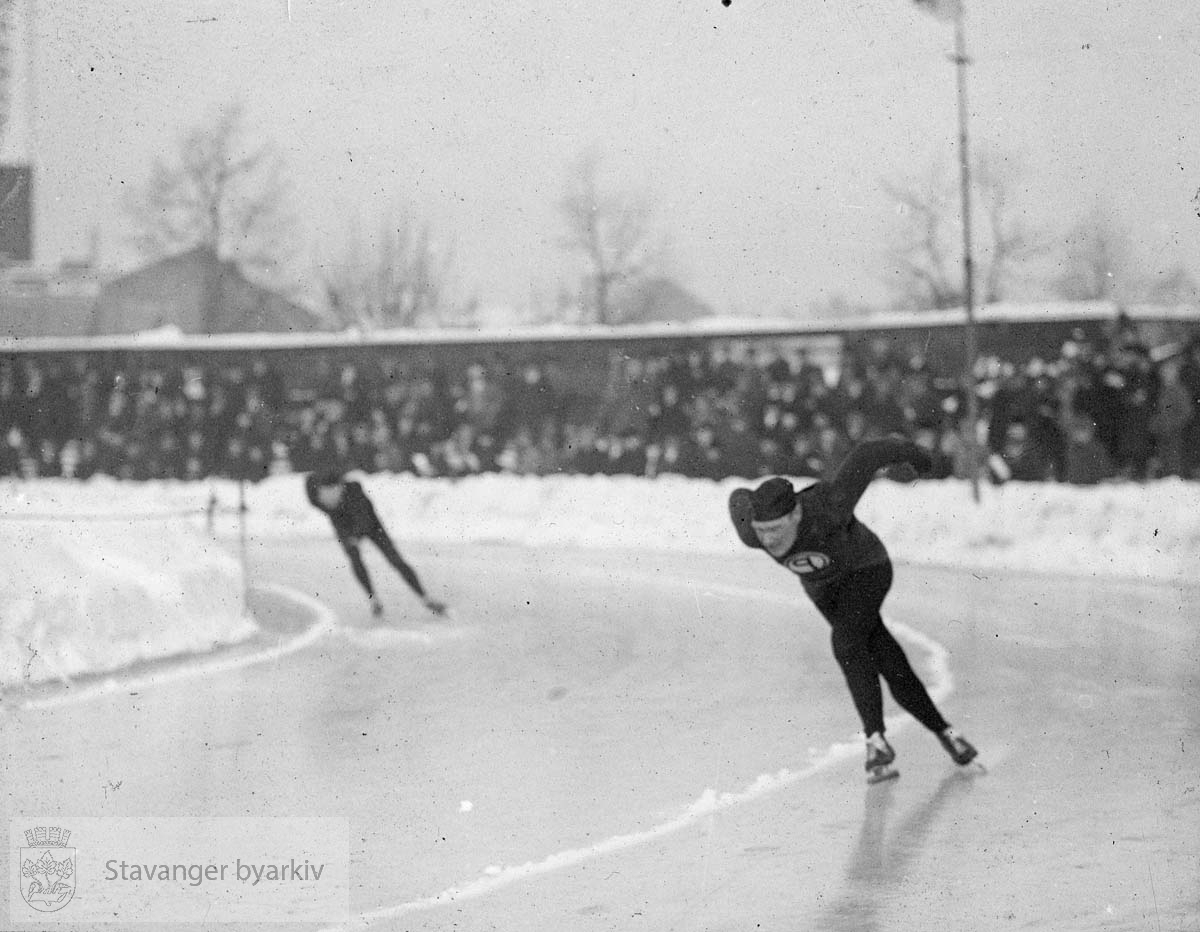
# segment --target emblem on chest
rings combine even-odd
[[[813,551],[802,551],[789,556],[783,561],[786,568],[796,574],[803,575],[825,569],[832,563],[831,559],[827,554]]]

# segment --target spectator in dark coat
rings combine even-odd
[[[1193,403],[1190,393],[1180,380],[1178,363],[1171,361],[1162,366],[1159,373],[1161,382],[1153,416],[1148,427],[1155,439],[1155,450],[1156,476],[1180,476],[1184,474],[1183,450],[1185,429],[1193,417]]]
[[[1066,457],[1067,479],[1068,483],[1086,485],[1095,484],[1113,477],[1116,471],[1112,460],[1106,448],[1097,439],[1094,423],[1085,416],[1075,416],[1070,431]]]

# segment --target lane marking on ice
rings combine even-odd
[[[339,625],[335,631],[338,635],[356,646],[368,649],[393,647],[398,648],[408,647],[414,644],[427,646],[464,639],[472,633],[472,629],[465,627],[437,627],[426,625],[420,628],[403,628],[391,627],[386,623],[360,627]]]
[[[457,608],[449,608],[441,618],[428,619],[423,616],[420,621],[414,621],[411,615],[403,614],[395,622],[387,612],[382,618],[366,624],[354,624],[336,623],[335,633],[351,644],[365,649],[394,648],[404,648],[416,644],[427,646],[463,640],[478,634],[478,626],[469,615],[464,616]],[[409,626],[405,627],[399,624],[406,621]]]
[[[92,701],[123,692],[140,691],[177,682],[218,674],[273,661],[306,648],[337,629],[336,615],[327,605],[300,591],[278,583],[267,583],[254,587],[260,590],[267,590],[301,605],[315,616],[314,623],[294,638],[246,655],[212,660],[198,660],[163,670],[125,677],[115,674],[102,680],[39,699],[30,699],[19,702],[17,707],[23,710],[49,709]]]
[[[789,596],[780,591],[766,590],[735,584],[704,582],[699,584],[689,580],[637,571],[621,573],[623,577],[648,583],[686,587],[706,596],[724,596],[740,599],[755,599],[779,605],[796,606],[804,604],[805,600],[800,594]],[[914,628],[885,616],[885,624],[895,633],[914,644],[929,655],[929,680],[926,687],[936,704],[941,702],[953,692],[954,682],[949,662],[949,652],[942,644]],[[581,565],[572,572],[578,575],[588,575],[611,579],[613,573]],[[908,715],[900,715],[897,720],[907,719]],[[893,719],[887,718],[889,726]]]
[[[909,625],[884,617],[885,624],[893,631],[925,651],[929,658],[930,674],[927,690],[936,704],[943,702],[954,690],[954,680],[949,661],[949,651],[939,642]]]
[[[721,793],[708,789],[676,817],[646,830],[612,837],[591,846],[560,851],[540,861],[502,868],[490,868],[478,879],[445,890],[435,895],[364,913],[347,923],[326,928],[321,932],[339,932],[367,928],[376,922],[469,899],[478,898],[521,880],[570,867],[597,857],[641,845],[679,831],[723,810],[748,802],[795,783],[861,753],[861,741],[832,745],[816,762],[799,771],[783,769],[774,774],[763,774],[742,791]]]
[[[747,803],[797,783],[862,754],[862,738],[856,735],[852,740],[833,744],[813,762],[801,770],[782,769],[774,773],[763,774],[739,791],[719,793],[710,788],[673,818],[646,830],[614,836],[590,846],[564,850],[540,860],[514,866],[487,868],[479,878],[446,889],[437,894],[365,912],[345,923],[326,927],[320,932],[344,932],[368,928],[378,922],[486,895],[525,879],[568,868],[597,857],[639,846],[687,828],[721,811]],[[890,628],[929,654],[931,670],[929,692],[937,703],[954,691],[948,650],[934,639],[903,623],[885,619]],[[698,587],[688,581],[635,573],[624,574],[660,584],[684,585],[701,589],[702,594],[720,593],[742,599],[755,599],[796,604],[797,600],[780,594],[736,585],[708,584]],[[890,731],[902,730],[914,721],[910,715],[899,713],[886,719]],[[610,580],[612,573],[593,573]]]

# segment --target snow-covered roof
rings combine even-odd
[[[508,343],[607,342],[693,338],[800,337],[900,329],[956,326],[967,322],[963,308],[943,310],[871,314],[838,319],[707,317],[684,322],[662,322],[613,326],[552,324],[497,327],[324,332],[246,333],[186,335],[175,329],[161,329],[138,334],[77,338],[27,338],[0,340],[0,352],[97,351],[152,348],[186,351],[210,351],[449,345],[471,346]],[[1112,320],[1121,311],[1134,320],[1200,322],[1200,308],[1187,305],[1171,307],[1144,305],[1120,307],[1112,302],[1051,302],[1034,304],[993,304],[977,310],[976,321],[981,324]]]

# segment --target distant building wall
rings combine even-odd
[[[22,338],[40,336],[85,336],[92,333],[92,316],[93,306],[100,289],[100,275],[93,268],[71,267],[50,271],[18,266],[0,267],[0,338]]]
[[[33,258],[33,167],[26,164],[0,164],[0,259],[11,261],[30,262]]]
[[[92,327],[92,333],[97,335],[131,333],[173,325],[185,333],[202,333],[201,310],[204,302],[203,261],[197,252],[191,252],[144,267],[105,284],[95,304]]]
[[[272,291],[247,280],[233,263],[220,261],[209,249],[199,248],[158,261],[107,283],[96,301],[92,333],[96,335],[130,333],[172,326],[187,334],[243,332],[283,332],[318,329],[320,320],[316,314]]]

